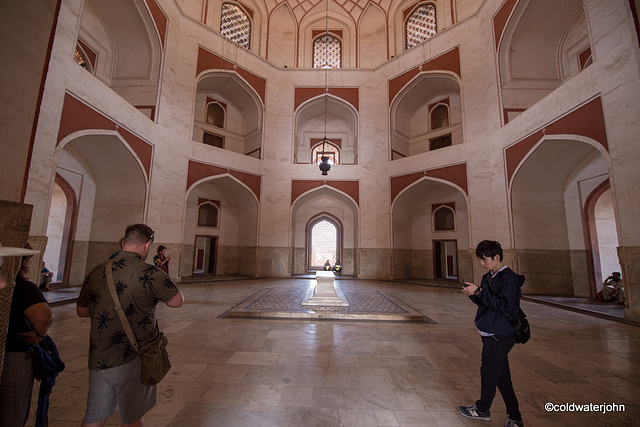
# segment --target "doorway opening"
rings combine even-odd
[[[216,274],[218,236],[210,236],[196,235],[195,240],[193,274]]]
[[[340,258],[340,229],[339,224],[327,216],[323,216],[309,224],[308,230],[308,270],[319,270],[323,269],[327,260],[332,267]]]
[[[434,274],[434,279],[457,279],[458,277],[457,240],[433,240],[433,252]]]

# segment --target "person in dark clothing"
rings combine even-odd
[[[32,261],[32,255],[39,253],[29,248],[9,248],[0,246],[0,261],[3,257],[23,255],[21,266],[13,288],[3,367],[0,382],[0,426],[23,426],[28,422],[34,379],[34,356],[30,351],[34,345],[38,345],[47,335],[53,321],[53,313],[39,287],[28,279]],[[6,286],[5,280],[0,275],[0,288]]]
[[[476,249],[476,254],[483,268],[489,270],[482,278],[480,286],[465,282],[462,290],[478,307],[474,321],[476,327],[481,335],[483,344],[481,364],[481,397],[472,406],[458,406],[458,411],[463,417],[488,421],[491,419],[490,409],[498,387],[504,400],[508,416],[505,427],[523,426],[519,405],[512,383],[508,359],[508,354],[515,342],[515,323],[519,310],[521,289],[526,277],[517,274],[503,263],[503,252],[499,242],[486,240],[479,243]]]

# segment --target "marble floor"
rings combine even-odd
[[[228,311],[265,288],[307,289],[312,286],[312,279],[275,279],[181,284],[186,301],[182,309],[158,308],[160,327],[167,334],[173,367],[159,387],[159,403],[145,417],[148,426],[301,426],[501,426],[507,417],[499,392],[492,407],[492,422],[465,420],[457,414],[456,405],[473,403],[478,397],[481,340],[473,325],[475,306],[456,289],[377,281],[338,280],[340,289],[380,291],[407,304],[433,322],[357,320],[279,319],[229,317]],[[532,325],[532,339],[525,345],[516,345],[509,355],[513,380],[526,426],[639,425],[640,403],[640,327],[525,300],[521,303]],[[54,306],[55,321],[50,333],[68,367],[58,378],[51,395],[50,426],[79,426],[83,415],[87,390],[88,320],[76,317],[74,303]],[[117,413],[108,420],[108,425],[120,425]],[[591,411],[578,411],[576,405],[594,405]],[[38,385],[34,385],[34,413]],[[35,425],[33,413],[27,425]],[[558,410],[547,411],[549,404]]]

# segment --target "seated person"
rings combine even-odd
[[[39,288],[43,291],[48,291],[50,290],[49,286],[51,282],[52,279],[53,273],[45,267],[45,263],[46,262],[42,261],[41,278],[41,282]]]
[[[324,265],[324,270],[327,271],[331,271],[332,267],[331,268],[331,264],[329,260],[328,259]]]
[[[342,269],[342,266],[339,260],[336,260],[336,262],[333,267],[333,271],[337,274],[340,274]]]
[[[603,296],[605,301],[609,302],[611,301],[619,303],[624,303],[624,288],[623,283],[621,279],[621,274],[618,272],[614,272],[602,283],[602,290]]]

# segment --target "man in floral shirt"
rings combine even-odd
[[[118,406],[122,424],[142,425],[144,414],[157,403],[157,386],[147,386],[141,382],[140,358],[129,341],[116,311],[114,302],[109,291],[106,276],[106,263],[102,263],[92,270],[84,281],[77,303],[77,314],[82,317],[89,317],[91,321],[89,360],[89,392],[83,426],[103,426],[106,420]],[[141,347],[158,335],[155,313],[157,302],[162,302],[171,307],[182,307],[184,299],[182,294],[166,273],[156,267],[144,262],[154,237],[153,229],[143,224],[133,224],[126,229],[122,250],[113,260],[112,271],[115,287],[122,307]]]

